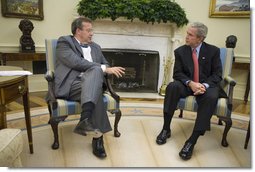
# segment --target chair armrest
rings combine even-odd
[[[120,98],[114,91],[112,87],[109,79],[108,74],[105,75],[106,85],[108,90],[113,98],[119,103],[120,102]]]
[[[53,82],[54,80],[54,72],[52,71],[47,71],[44,77],[45,77],[45,79],[49,82]]]
[[[230,76],[228,76],[224,78],[224,81],[228,83],[226,84],[229,84],[231,86],[235,86],[236,85],[236,81]]]
[[[228,100],[228,105],[229,109],[233,110],[232,109],[233,92],[234,88],[234,87],[236,84],[236,82],[232,77],[228,76],[224,78],[224,81],[229,85]]]
[[[48,92],[46,96],[46,99],[47,103],[52,102],[56,102],[56,100],[54,92],[54,72],[52,71],[47,71],[45,75],[46,76],[44,76],[48,83]]]

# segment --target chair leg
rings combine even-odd
[[[249,123],[246,136],[245,141],[244,149],[247,149],[250,136],[250,120]]]
[[[59,147],[59,142],[58,129],[58,125],[60,121],[64,121],[67,116],[62,116],[64,117],[54,117],[56,118],[52,117],[50,118],[49,122],[51,125],[52,130],[54,135],[54,141],[51,147],[53,148],[51,149],[58,149]]]
[[[219,119],[218,120],[218,125],[223,125],[222,121]]]
[[[118,110],[115,114],[114,130],[114,136],[116,137],[120,137],[121,134],[118,130],[118,124],[121,118],[122,114],[120,110]]]
[[[183,110],[181,108],[180,111],[179,118],[183,118]]]
[[[226,119],[222,119],[225,123],[226,124],[225,127],[223,135],[221,144],[222,144],[223,147],[228,147],[228,143],[226,137],[227,139],[227,135],[232,125],[232,119],[230,118],[224,118]]]

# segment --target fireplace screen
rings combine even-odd
[[[117,78],[116,76],[111,75],[110,78],[111,84],[115,91],[130,92],[157,92],[158,81],[159,69],[159,52],[155,51],[141,50],[119,49],[102,49],[103,53],[105,57],[108,61],[111,66],[120,66],[125,68],[125,76],[121,78]]]

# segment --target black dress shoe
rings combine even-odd
[[[189,160],[192,156],[193,151],[194,147],[194,146],[195,145],[190,142],[186,142],[183,147],[179,153],[179,156],[184,160]]]
[[[74,130],[75,133],[85,136],[88,134],[93,134],[98,137],[102,135],[102,134],[99,129],[95,129],[92,124],[89,120],[88,118],[87,118],[83,120],[78,123]]]
[[[162,130],[158,136],[157,135],[156,143],[160,145],[165,144],[168,137],[169,139],[171,135],[171,130],[167,131],[168,130]]]
[[[98,157],[101,158],[105,158],[107,156],[104,148],[103,136],[102,136],[98,138],[93,138],[92,142],[93,154]]]

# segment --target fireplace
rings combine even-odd
[[[102,49],[104,55],[106,59],[107,59],[111,66],[120,66],[126,68],[124,77],[118,78],[115,76],[111,75],[110,78],[111,83],[114,90],[122,92],[157,92],[158,85],[159,67],[159,52],[157,51],[146,50],[124,49],[110,49],[104,48],[106,49]]]
[[[115,87],[119,87],[123,90],[121,87],[128,87],[129,85],[134,88],[139,87],[138,91],[144,90],[151,90],[148,92],[154,92],[155,90],[159,90],[163,82],[164,82],[169,83],[172,79],[172,73],[174,61],[174,54],[173,50],[177,48],[182,40],[182,34],[181,30],[177,28],[175,24],[171,23],[149,24],[135,20],[133,22],[127,21],[124,19],[118,19],[114,21],[108,20],[98,20],[94,21],[93,25],[94,31],[93,41],[99,44],[105,52],[104,53],[105,55],[112,64],[117,62],[127,66],[126,76],[129,75],[129,79],[125,78],[127,80],[131,80],[130,84],[125,82]],[[144,80],[139,81],[138,87],[136,81],[142,77],[142,72],[135,70],[139,67],[134,66],[129,68],[130,64],[129,60],[136,60],[137,66],[141,66],[140,68],[145,70],[144,76],[145,76]],[[164,63],[166,60],[170,60],[170,66],[168,69],[166,77],[164,75]],[[128,61],[124,64],[118,60],[123,59],[123,56],[116,57],[119,52],[123,51],[122,53],[126,54],[130,53],[130,55],[126,55],[124,59]],[[115,79],[117,78],[112,78],[113,84],[121,81]],[[157,80],[156,84],[148,80]],[[147,84],[148,88],[144,88],[143,84]],[[154,57],[153,54],[158,54],[159,57]],[[113,62],[107,56],[114,58]],[[153,60],[152,64],[147,62]],[[109,53],[113,50],[117,52]],[[159,65],[157,67],[153,65],[155,64]],[[146,56],[141,55],[146,53]],[[134,76],[138,77],[135,80]],[[149,64],[152,65],[154,66],[148,66]],[[163,76],[165,79],[163,81]],[[130,91],[126,89],[125,91]],[[156,85],[156,89],[154,88]]]

